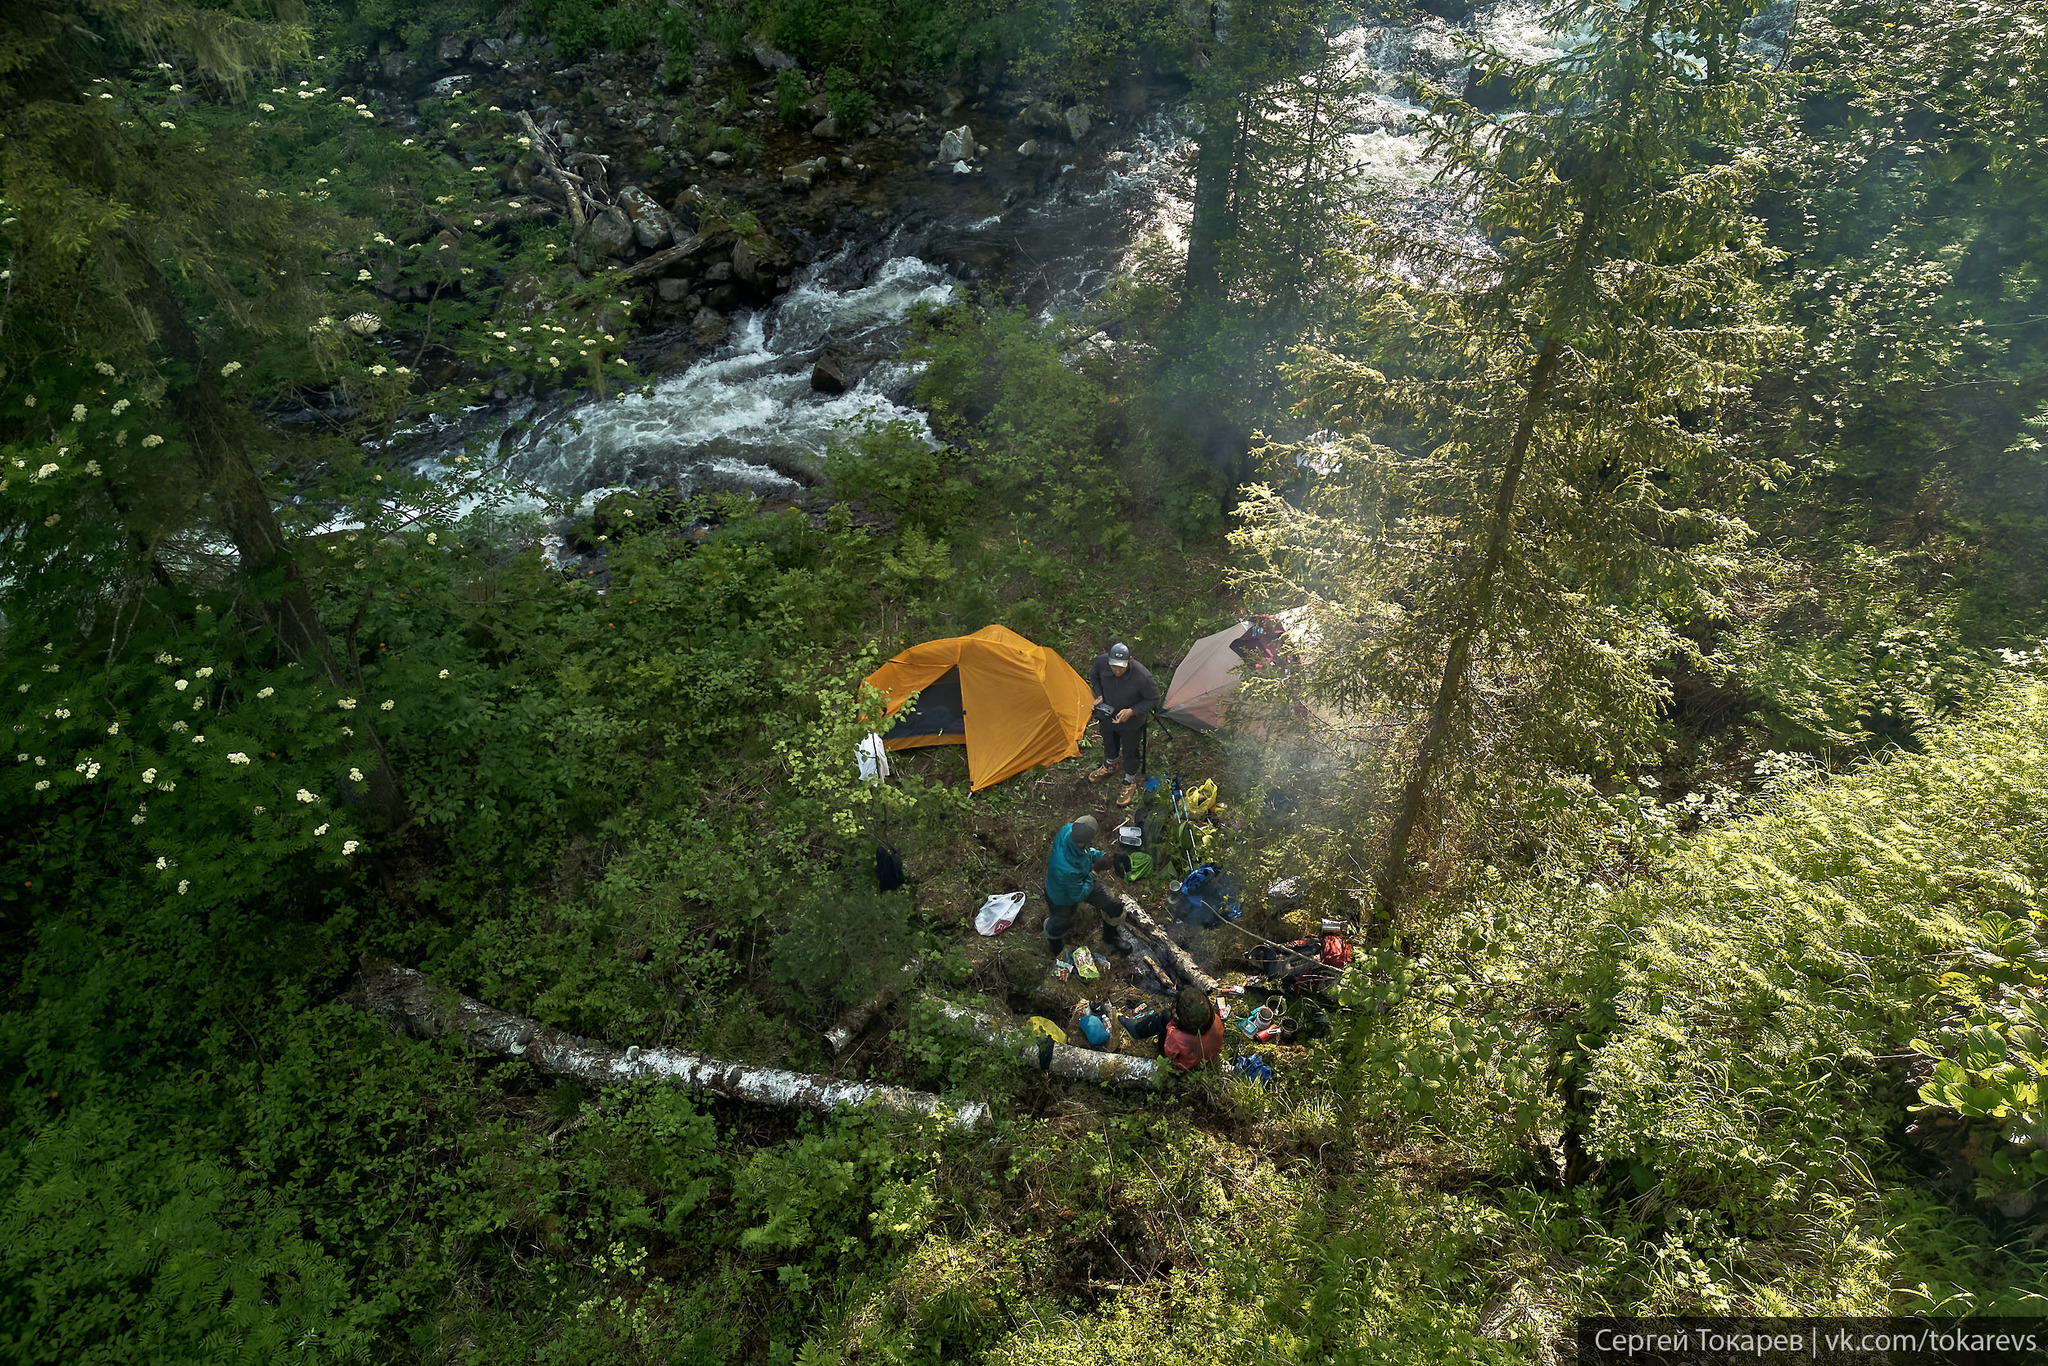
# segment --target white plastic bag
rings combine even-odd
[[[857,747],[857,760],[860,777],[869,782],[884,780],[891,776],[891,767],[882,736],[871,732]]]
[[[992,895],[985,900],[976,917],[975,924],[977,931],[985,936],[994,936],[1002,933],[1014,923],[1026,900],[1026,894],[1021,892]]]

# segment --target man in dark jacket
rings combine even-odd
[[[1160,702],[1160,692],[1149,670],[1131,658],[1129,647],[1120,641],[1090,663],[1089,682],[1096,703],[1110,712],[1100,721],[1105,762],[1087,776],[1091,782],[1099,782],[1122,769],[1123,786],[1116,804],[1128,806],[1134,795],[1144,727]]]

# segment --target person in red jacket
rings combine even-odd
[[[1223,1024],[1212,1001],[1199,986],[1188,985],[1178,991],[1172,1010],[1154,1010],[1139,1016],[1125,1017],[1120,1021],[1131,1037],[1157,1039],[1166,1057],[1180,1070],[1192,1071],[1220,1055],[1224,1040]]]

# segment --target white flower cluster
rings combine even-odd
[[[317,795],[304,788],[300,788],[295,795],[297,800],[302,803],[309,804],[316,802],[318,800]]]
[[[226,757],[231,764],[242,765],[248,765],[251,761],[247,753],[243,752],[233,752]]]

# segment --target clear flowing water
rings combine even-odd
[[[689,490],[739,489],[776,497],[796,495],[831,442],[865,421],[903,419],[923,426],[924,416],[907,401],[912,372],[903,362],[883,361],[843,395],[817,394],[810,386],[811,362],[822,345],[887,354],[914,306],[953,298],[956,281],[932,261],[1006,260],[1006,279],[1044,313],[1079,308],[1127,265],[1134,244],[1150,235],[1184,233],[1188,208],[1178,176],[1187,143],[1178,111],[1166,111],[1096,134],[1115,150],[1083,157],[1067,147],[1041,191],[1012,209],[927,219],[916,232],[889,226],[802,271],[792,288],[766,309],[736,314],[728,341],[680,373],[657,382],[649,394],[580,404],[498,444],[509,482],[587,504],[613,487],[667,485]],[[1456,88],[1464,82],[1471,54],[1461,41],[1474,36],[1518,62],[1545,61],[1563,54],[1572,39],[1545,28],[1540,7],[1525,0],[1505,0],[1481,9],[1464,29],[1430,17],[1409,25],[1360,25],[1334,39],[1341,56],[1361,68],[1374,91],[1357,110],[1349,148],[1374,199],[1428,232],[1465,234],[1463,206],[1436,184],[1407,84],[1418,77]],[[430,470],[465,439],[495,435],[530,412],[515,404],[474,418],[436,441],[421,463]]]

